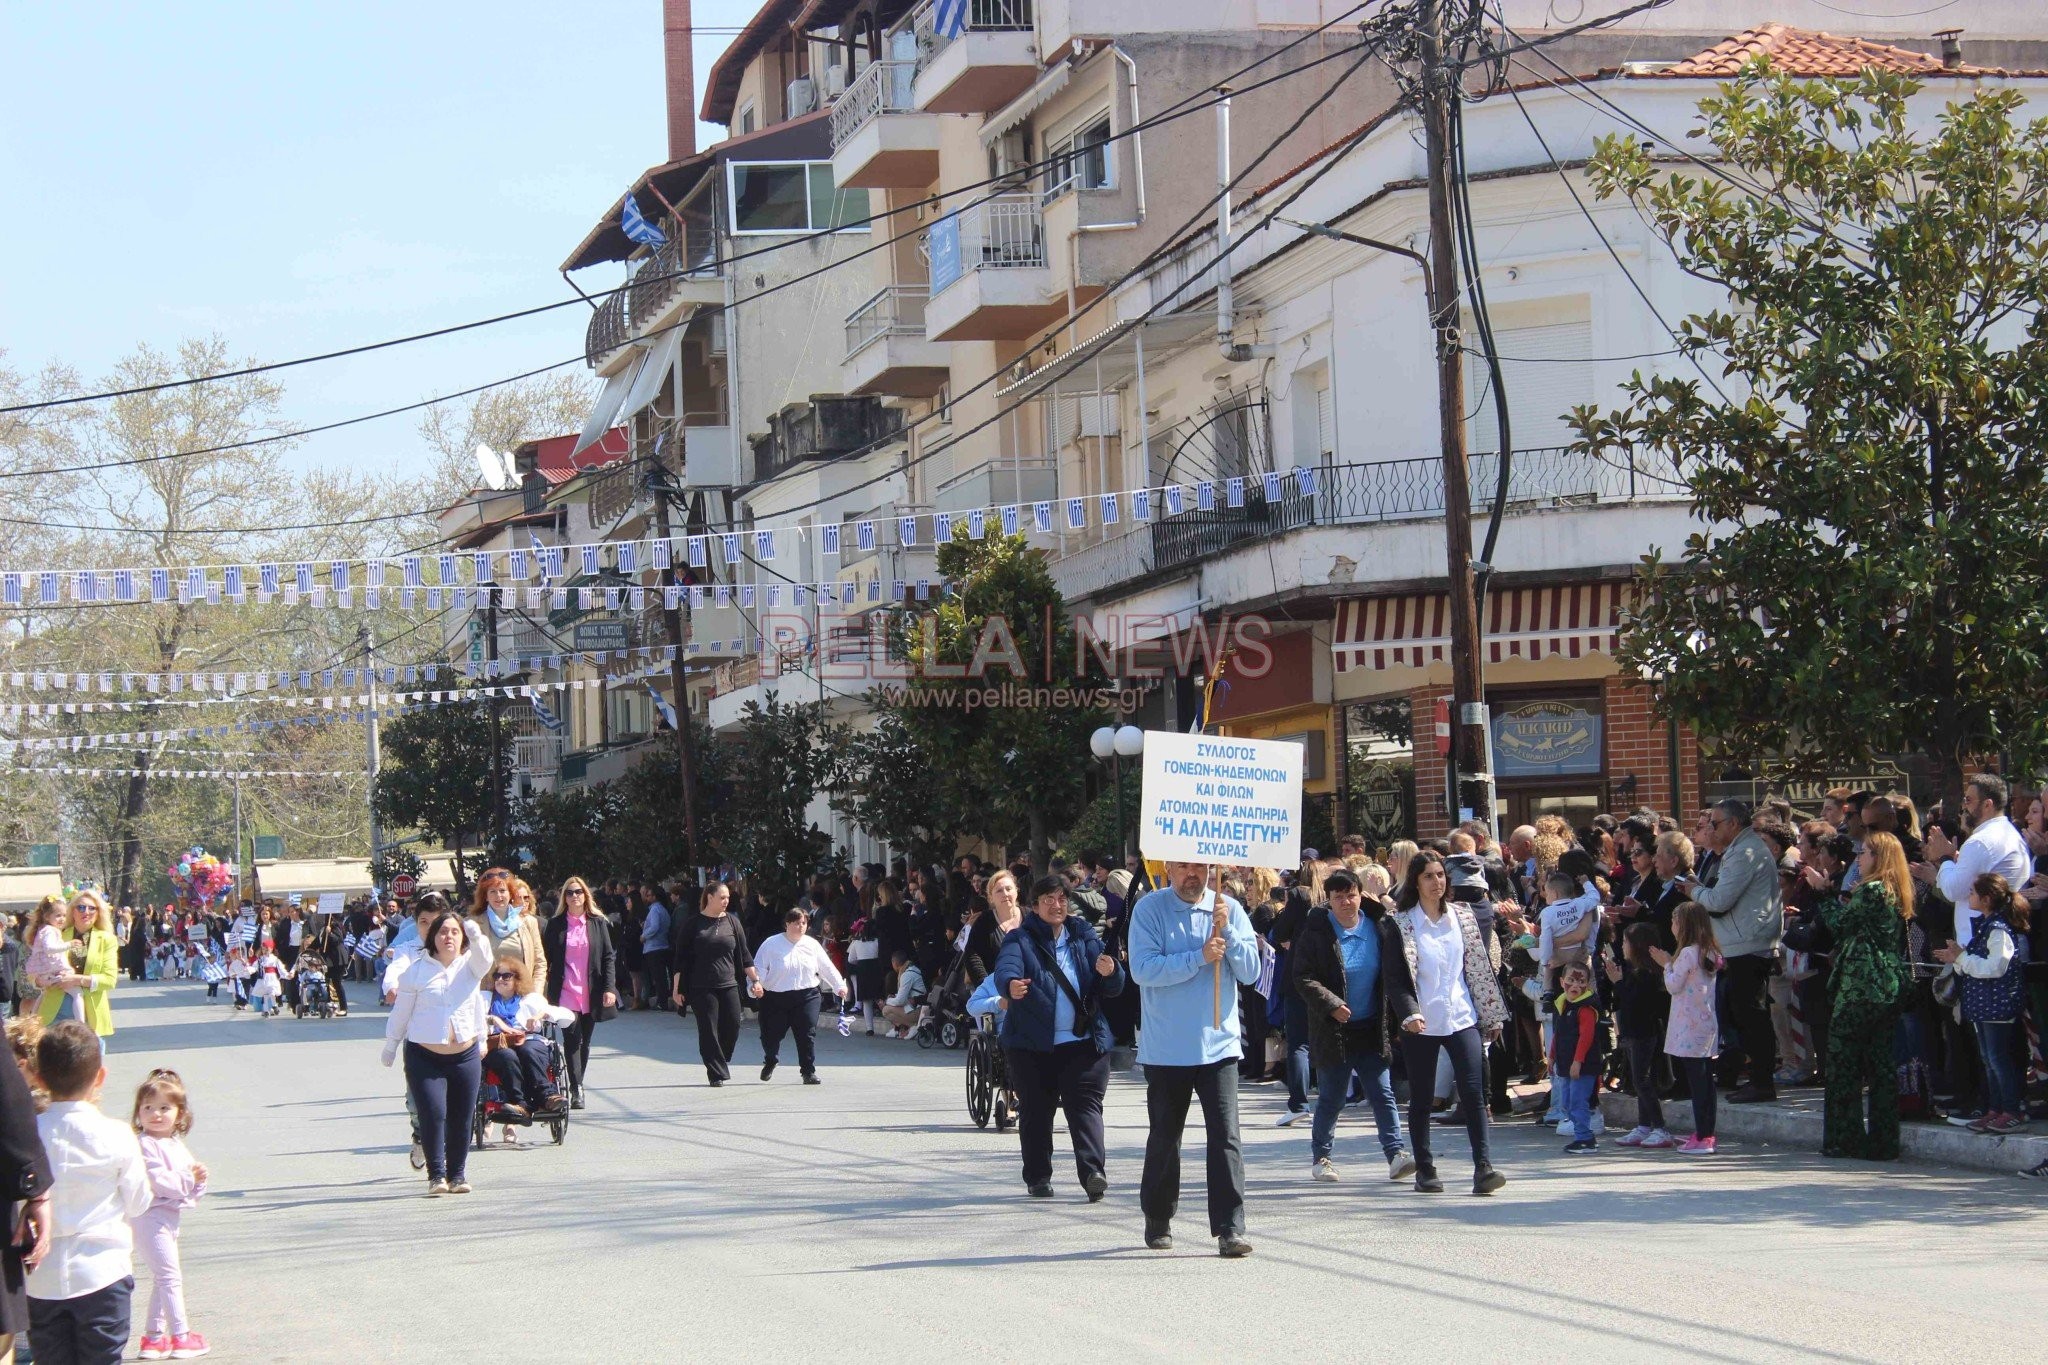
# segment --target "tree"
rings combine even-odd
[[[830,850],[830,838],[808,819],[808,806],[835,770],[838,732],[825,725],[819,703],[784,703],[772,693],[766,707],[751,702],[744,708],[739,734],[724,744],[725,791],[714,812],[718,851],[768,894],[770,904],[779,908],[791,904]]]
[[[431,453],[424,479],[409,494],[409,504],[421,510],[416,525],[407,528],[419,540],[437,539],[436,516],[440,510],[464,499],[479,486],[480,471],[473,452],[482,444],[501,454],[524,442],[579,431],[594,397],[589,383],[578,370],[540,376],[490,389],[466,402],[440,402],[424,410],[417,432]]]
[[[1700,138],[1719,150],[1739,193],[1712,179],[1670,174],[1634,137],[1605,138],[1588,171],[1600,196],[1626,196],[1644,211],[1688,273],[1728,289],[1731,303],[1680,324],[1678,347],[1720,385],[1671,375],[1631,378],[1620,410],[1575,412],[1583,448],[1600,459],[1646,446],[1674,459],[1705,529],[1689,537],[1681,559],[1645,558],[1642,601],[1623,629],[1623,661],[1661,680],[1662,706],[1742,753],[1839,762],[1891,751],[1926,755],[1953,810],[1968,760],[2003,750],[2025,765],[2048,757],[2048,717],[2038,687],[2048,663],[2048,512],[2042,455],[2048,436],[2048,122],[2018,123],[2019,93],[1989,88],[1948,106],[1925,136],[1907,127],[1913,81],[1875,70],[1852,82],[1794,81],[1758,62],[1700,104]]]
[[[491,818],[494,777],[489,739],[487,704],[477,701],[436,705],[395,719],[381,728],[380,770],[373,804],[387,830],[403,828],[420,830],[457,854],[458,868],[465,847],[477,841]]]
[[[871,729],[848,734],[841,752],[841,760],[830,784],[833,807],[869,834],[904,853],[912,866],[950,861],[969,817],[953,798],[952,784],[933,781],[933,774],[946,766],[942,756],[925,750],[923,734],[906,725],[900,712],[883,712]]]
[[[953,829],[1003,843],[1024,839],[1036,873],[1049,866],[1052,839],[1077,817],[1085,804],[1089,733],[1105,719],[1103,710],[1075,692],[1096,681],[1076,670],[1073,630],[1043,557],[1020,536],[952,541],[937,548],[937,569],[957,590],[930,611],[906,620],[905,645],[912,677],[901,694],[876,693],[872,701],[916,747],[921,784],[930,785],[934,811],[924,822],[935,831]],[[1005,684],[1033,694],[1003,706],[967,705],[964,689],[988,690]],[[1037,705],[1066,688],[1070,706]]]
[[[512,825],[519,830],[519,842],[531,857],[524,870],[528,880],[538,887],[556,886],[567,877],[576,874],[596,884],[621,871],[613,857],[612,842],[621,826],[626,803],[614,783],[539,793],[517,803],[512,813]]]

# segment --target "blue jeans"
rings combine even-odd
[[[2022,1082],[2014,1062],[2017,1021],[1977,1022],[1974,1026],[1986,1079],[1988,1112],[2012,1114],[2025,1117],[2022,1096]]]
[[[1565,1112],[1573,1126],[1575,1140],[1592,1140],[1594,1135],[1591,1124],[1591,1105],[1599,1083],[1599,1075],[1591,1062],[1582,1065],[1582,1075],[1576,1079],[1569,1077],[1569,1063],[1562,1063],[1554,1084],[1563,1091]]]
[[[1286,1052],[1284,1070],[1288,1094],[1288,1111],[1297,1114],[1310,1108],[1307,1091],[1310,1071],[1307,1008],[1305,1003],[1290,992],[1284,1003],[1284,1027]]]
[[[1362,1052],[1348,1056],[1340,1063],[1318,1069],[1319,1092],[1311,1127],[1312,1162],[1331,1156],[1337,1118],[1345,1106],[1353,1077],[1359,1080],[1371,1105],[1382,1152],[1391,1159],[1402,1147],[1394,1092],[1386,1060],[1377,1054]]]

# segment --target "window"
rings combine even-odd
[[[1494,308],[1494,338],[1500,355],[1515,449],[1525,451],[1568,445],[1575,437],[1564,418],[1572,408],[1595,400],[1591,321],[1586,299],[1558,301],[1533,315],[1511,305]],[[1497,453],[1500,443],[1498,418],[1484,356],[1474,354],[1466,362],[1469,446],[1476,453]],[[1468,346],[1480,350],[1478,332],[1468,324]]]
[[[869,212],[867,189],[836,187],[829,163],[788,162],[784,163],[730,163],[728,169],[732,224],[734,233],[798,233],[823,230],[865,230]]]
[[[753,103],[749,102],[741,108],[738,120],[738,133],[742,136],[752,133],[756,127],[756,111]]]
[[[1049,144],[1042,198],[1048,202],[1074,189],[1105,189],[1113,186],[1109,157],[1110,119],[1106,113],[1074,134]]]

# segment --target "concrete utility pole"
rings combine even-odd
[[[501,679],[493,669],[487,667],[488,705],[488,727],[490,750],[492,796],[491,801],[491,841],[494,852],[503,846],[505,837],[507,776],[503,756]],[[498,589],[494,586],[478,589],[487,594],[486,617],[486,658],[491,665],[499,660]]]
[[[368,624],[359,625],[358,638],[370,675],[370,713],[366,726],[366,740],[367,798],[369,802],[370,857],[373,868],[381,852],[382,838],[376,803],[376,793],[380,763],[378,706],[379,702],[377,668],[374,639]]]
[[[1423,7],[1418,38],[1421,94],[1419,109],[1425,136],[1432,324],[1436,348],[1445,503],[1453,704],[1454,823],[1463,808],[1491,823],[1492,781],[1487,765],[1488,725],[1482,683],[1481,636],[1473,561],[1469,469],[1464,426],[1464,386],[1450,165],[1452,101],[1459,97],[1459,74],[1445,63],[1443,38],[1448,0],[1427,0]]]
[[[671,663],[671,679],[674,692],[679,778],[685,832],[693,864],[701,864],[694,805],[694,767],[685,664],[688,610],[679,589],[676,606],[667,612],[669,632],[676,651]],[[658,464],[655,471],[657,532],[664,542],[670,539],[670,505],[671,490],[666,467]],[[666,585],[680,588],[682,576],[677,555],[672,544]]]

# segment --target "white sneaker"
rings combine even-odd
[[[1311,1174],[1314,1181],[1322,1183],[1334,1183],[1338,1181],[1339,1175],[1332,1161],[1327,1157],[1318,1159],[1313,1163]]]
[[[1274,1122],[1276,1127],[1285,1128],[1312,1117],[1311,1111],[1305,1110],[1287,1110]]]
[[[1649,1136],[1651,1131],[1647,1126],[1637,1125],[1626,1134],[1617,1139],[1618,1144],[1632,1147],[1642,1145],[1645,1139]]]
[[[1678,1145],[1677,1141],[1665,1128],[1652,1129],[1637,1145],[1645,1149],[1669,1149]]]
[[[1400,1181],[1411,1177],[1417,1168],[1417,1163],[1411,1154],[1405,1150],[1399,1150],[1388,1158],[1389,1180]]]

